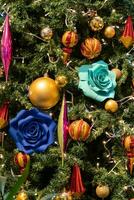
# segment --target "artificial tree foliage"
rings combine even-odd
[[[131,84],[134,79],[134,52],[132,46],[127,50],[119,40],[122,34],[126,19],[130,15],[134,23],[134,0],[83,0],[85,1],[77,0],[16,0],[12,1],[8,0],[0,0],[0,22],[1,30],[0,34],[2,37],[2,27],[4,22],[5,14],[9,12],[13,44],[13,56],[10,68],[8,81],[6,83],[4,75],[0,77],[0,103],[2,104],[4,100],[10,101],[9,110],[9,120],[16,116],[17,112],[23,109],[29,109],[33,107],[28,97],[28,87],[35,79],[43,76],[47,72],[51,78],[55,79],[58,75],[66,75],[68,82],[64,89],[60,91],[61,96],[60,100],[56,106],[46,111],[48,113],[52,115],[53,119],[57,122],[60,111],[63,92],[65,92],[67,101],[69,122],[79,119],[85,119],[92,127],[91,133],[87,141],[73,141],[70,137],[64,160],[64,164],[62,167],[61,158],[61,154],[56,133],[55,137],[55,143],[44,152],[39,154],[35,153],[30,155],[31,163],[29,176],[26,182],[23,186],[28,195],[28,198],[32,200],[51,199],[54,195],[62,192],[64,188],[69,189],[70,183],[70,179],[73,165],[77,162],[81,168],[82,178],[87,191],[79,198],[83,200],[93,200],[98,199],[95,192],[96,186],[100,184],[109,186],[110,190],[110,194],[106,199],[113,200],[126,200],[134,197],[134,182],[133,175],[131,176],[126,168],[127,158],[122,143],[123,134],[130,135],[134,134],[134,96],[134,86]],[[117,66],[122,72],[121,78],[117,81],[117,85],[114,98],[119,104],[119,110],[115,113],[109,113],[104,108],[105,101],[101,103],[84,96],[81,90],[78,89],[79,78],[78,77],[78,70],[81,65],[86,64],[91,64],[100,60],[104,60],[108,65],[110,70]],[[9,135],[7,126],[3,131],[6,133],[3,146],[1,143],[1,163],[0,175],[7,177],[8,183],[5,188],[5,193],[10,191],[14,182],[16,182],[19,171],[13,160],[16,150],[16,146]],[[79,41],[73,49],[70,60],[66,65],[61,59],[63,46],[61,42],[61,37],[66,30],[77,30]],[[98,38],[102,45],[102,50],[99,56],[95,59],[89,60],[82,56],[80,49],[81,43],[89,36]],[[109,39],[104,36],[104,29],[97,32],[92,31],[88,22],[92,18],[87,14],[92,10],[96,11],[98,15],[104,19],[104,28],[110,25],[114,26],[116,34],[113,38]],[[41,30],[47,26],[51,27],[53,31],[53,36],[51,40],[43,40],[40,35]],[[125,103],[125,97],[131,96],[130,100]]]

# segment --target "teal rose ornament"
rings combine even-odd
[[[78,87],[83,91],[84,95],[93,99],[97,101],[101,102],[108,98],[114,98],[115,92],[114,90],[116,86],[116,77],[114,73],[108,69],[108,64],[103,61],[99,61],[90,65],[82,65],[79,69],[79,85]]]
[[[43,152],[54,142],[54,135],[56,127],[56,124],[54,120],[47,114],[38,110],[39,109],[34,108],[30,110],[21,110],[21,111],[17,113],[16,117],[10,120],[9,125],[9,133],[12,138],[16,144],[17,148],[21,151],[27,154],[30,154],[34,152],[38,153]]]

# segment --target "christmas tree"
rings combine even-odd
[[[134,18],[134,0],[83,0],[50,0],[22,0],[10,1],[0,0],[1,54],[0,81],[0,189],[1,199],[7,200],[11,199],[24,200],[67,200],[71,199],[92,200],[100,199],[123,200],[134,199],[134,181],[133,177],[134,153],[134,72],[134,32],[133,28]]]

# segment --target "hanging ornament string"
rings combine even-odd
[[[133,46],[126,54],[127,56],[131,54],[130,53],[134,50],[134,44]]]
[[[24,32],[25,34],[35,37],[40,40],[44,42],[45,42],[45,40],[38,36],[32,33]]]
[[[102,5],[99,9],[99,10],[103,8],[104,6],[108,1],[109,0],[105,0]]]
[[[21,175],[16,175],[13,171],[12,167],[10,170],[10,171],[13,178],[20,177],[23,175],[19,174]]]
[[[55,64],[59,61],[60,58],[59,57],[54,60],[54,57],[53,57],[49,55],[51,54],[47,53],[48,58],[50,63]]]
[[[65,23],[66,27],[70,30],[74,30],[75,32],[76,28],[74,25],[76,21],[76,10],[72,9],[67,9],[66,15],[65,18]]]
[[[108,175],[113,172],[113,173],[117,175],[117,173],[113,170],[119,165],[121,161],[120,159],[108,173]]]
[[[52,56],[50,54],[52,53],[52,49],[53,49],[51,45],[52,45],[50,41],[51,40],[47,40],[43,39],[40,37],[32,33],[24,32],[24,33],[34,37],[44,42],[49,42],[50,46],[49,52],[47,53],[48,59],[50,63],[55,64],[59,61],[60,58],[58,56],[56,59]],[[51,39],[51,38],[50,37],[50,39]]]
[[[22,64],[24,64],[25,60],[25,57],[21,57],[17,56],[12,58],[16,60],[19,59],[17,60],[22,60]]]
[[[119,105],[122,105],[128,102],[129,101],[130,101],[134,100],[134,96],[130,95],[131,96],[128,96],[124,98],[121,98],[123,99],[116,101],[119,103],[121,104]]]
[[[92,9],[88,9],[88,11],[87,12],[83,11],[82,12],[82,16],[94,17],[97,16],[97,11],[96,11]]]

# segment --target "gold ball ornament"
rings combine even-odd
[[[41,37],[46,40],[50,40],[52,38],[53,34],[53,30],[49,27],[46,27],[42,29],[40,33]]]
[[[104,26],[104,24],[103,19],[99,16],[95,16],[89,23],[89,25],[93,31],[97,31],[101,30]]]
[[[60,194],[60,200],[73,200],[73,198],[71,192],[68,192],[64,191],[64,192]]]
[[[48,77],[40,77],[33,81],[29,87],[29,91],[28,95],[30,100],[33,105],[42,109],[49,109],[56,105],[58,103],[60,96],[60,89],[54,80]]]
[[[95,38],[87,38],[81,45],[81,51],[82,55],[86,57],[87,59],[91,59],[95,58],[99,56],[102,49],[102,46],[99,40]]]
[[[68,193],[65,189],[63,192],[55,197],[54,200],[73,200],[73,197],[71,192],[69,190]]]
[[[121,78],[122,74],[121,70],[120,70],[117,68],[113,68],[111,71],[115,73],[116,77],[117,80]]]
[[[118,103],[114,100],[111,99],[109,100],[105,103],[105,109],[106,111],[114,113],[115,112],[118,110]]]
[[[115,28],[113,26],[109,26],[105,28],[104,33],[105,37],[108,38],[113,38],[115,35]]]
[[[60,87],[65,87],[68,82],[67,77],[63,75],[58,75],[60,76],[57,76],[55,80],[56,84]]]
[[[98,197],[103,199],[109,196],[110,192],[110,191],[109,187],[105,185],[106,186],[102,185],[103,186],[99,185],[101,186],[97,186],[96,190],[96,194]]]
[[[28,200],[28,196],[27,196],[26,192],[23,191],[19,192],[19,193],[16,198],[16,200]]]

